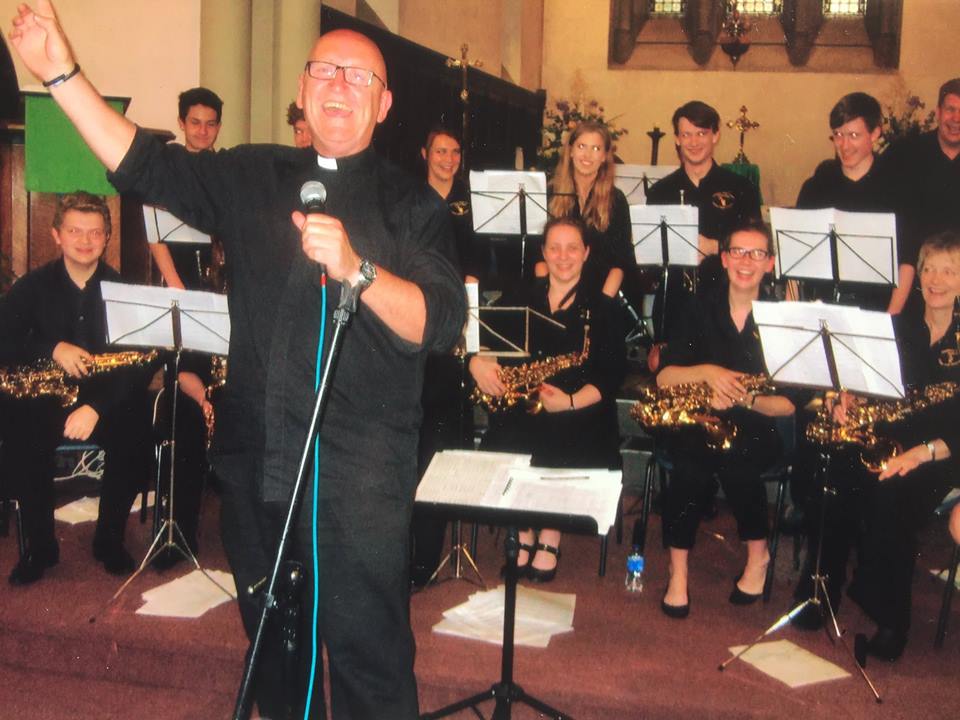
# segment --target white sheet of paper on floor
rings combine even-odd
[[[195,569],[185,575],[165,583],[143,593],[142,597],[145,602],[136,612],[140,614],[169,617],[196,618],[201,616],[209,610],[231,600],[229,596],[199,570]],[[206,572],[226,589],[236,593],[233,577],[230,573],[218,570],[210,570]]]
[[[516,645],[545,648],[553,636],[572,631],[576,599],[576,594],[553,593],[519,586],[517,592],[514,639]],[[502,644],[504,601],[504,586],[500,585],[495,589],[473,593],[466,602],[444,612],[444,618],[432,628],[434,632],[468,638],[496,644]]]
[[[764,673],[782,682],[792,688],[797,688],[817,683],[849,677],[850,673],[837,665],[822,658],[806,650],[787,640],[780,640],[757,644],[740,658]],[[744,646],[729,647],[731,653],[739,652]]]
[[[82,497],[56,509],[54,515],[56,520],[73,525],[84,522],[96,521],[99,511],[99,497]],[[137,495],[131,509],[131,513],[136,513],[140,511],[142,495]],[[153,507],[155,492],[151,490],[148,494],[148,507]]]

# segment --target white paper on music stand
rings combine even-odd
[[[858,308],[807,302],[753,302],[753,316],[759,331],[767,370],[775,383],[793,384],[828,389],[833,386],[820,333],[821,323],[825,323],[831,335],[831,343],[841,386],[850,391],[885,397],[900,398],[905,394],[891,317],[885,313],[862,310]]]
[[[171,305],[174,300],[179,304],[183,349],[224,355],[228,352],[230,331],[227,296],[214,293],[108,282],[101,282],[101,290],[107,313],[108,342],[120,345],[170,348],[174,347],[171,314]]]
[[[742,655],[741,659],[767,675],[793,688],[849,677],[850,673],[838,666],[806,650],[787,640],[759,643]],[[733,655],[739,652],[745,647],[741,645],[728,648]]]
[[[143,204],[143,211],[144,223],[148,244],[162,243],[211,244],[211,236],[191,227],[168,211],[154,206]]]
[[[526,230],[528,235],[541,235],[547,219],[547,186],[546,175],[542,172],[512,171],[470,171],[471,207],[475,232],[483,234],[519,235],[521,227],[519,188],[525,190]]]
[[[478,282],[465,283],[466,292],[468,303],[468,308],[467,319],[464,333],[465,337],[465,347],[467,353],[477,353],[480,349],[480,344],[479,333],[480,329],[479,312],[479,295]]]
[[[435,454],[417,489],[415,500],[419,502],[428,502],[474,506],[482,504],[483,497],[490,485],[498,485],[501,489],[506,486],[509,475],[509,469],[513,466],[528,466],[531,455],[462,450],[444,450]]]
[[[829,234],[832,226],[837,235],[838,271],[840,281],[893,285],[898,281],[898,264],[896,244],[896,219],[893,213],[853,213],[831,209],[803,210],[773,207],[769,210],[777,257],[775,268],[776,276],[834,281],[830,250]]]
[[[696,267],[700,261],[698,221],[699,211],[695,205],[646,205],[630,207],[632,238],[637,265],[663,265],[661,233],[661,223],[667,223],[667,239],[670,265]]]
[[[565,470],[534,467],[510,467],[507,485],[500,487],[491,485],[484,497],[483,505],[539,512],[546,512],[567,515],[583,515],[591,517],[596,521],[599,535],[605,536],[615,521],[622,485],[622,474],[620,470],[595,469],[577,469]]]
[[[641,205],[646,204],[646,192],[644,186],[644,177],[647,181],[647,186],[651,186],[661,179],[678,169],[678,165],[652,165],[630,164],[615,164],[615,186],[623,192],[629,205]]]

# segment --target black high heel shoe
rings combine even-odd
[[[532,565],[533,555],[531,554],[529,563],[527,567],[527,577],[532,581],[538,583],[546,583],[552,581],[556,574],[559,562],[560,554],[560,549],[554,546],[538,542],[536,546],[537,551],[542,550],[556,556],[556,562],[553,568],[548,570],[544,570],[537,568]]]

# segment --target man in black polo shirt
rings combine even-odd
[[[654,205],[689,204],[699,208],[699,245],[704,258],[698,271],[698,285],[705,290],[723,275],[718,253],[720,239],[727,236],[731,230],[748,220],[760,218],[760,204],[758,191],[749,180],[717,165],[714,159],[714,150],[720,138],[718,112],[712,107],[695,99],[676,109],[672,119],[677,149],[682,167],[654,184],[647,193],[647,204]],[[692,298],[685,287],[681,273],[672,271],[668,282],[667,313],[663,327],[657,330],[658,341],[669,341],[675,318],[681,315],[680,311]],[[659,322],[662,293],[658,293],[653,317]]]
[[[831,110],[829,120],[835,157],[821,162],[813,176],[804,182],[795,205],[801,209],[833,208],[845,211],[885,213],[894,212],[897,204],[893,176],[887,163],[880,161],[873,149],[881,134],[882,112],[877,100],[864,92],[854,92],[842,97]],[[916,254],[911,245],[902,241],[898,232],[899,286],[891,290],[881,285],[861,285],[841,287],[841,304],[858,306],[867,309],[899,313],[905,302],[915,275]],[[804,299],[831,300],[832,283],[804,281]]]
[[[895,175],[899,205],[904,220],[902,233],[914,256],[925,239],[936,233],[946,230],[960,230],[960,120],[960,77],[946,81],[940,88],[935,114],[938,125],[937,129],[896,142],[884,155],[884,162],[890,162],[890,169]]]

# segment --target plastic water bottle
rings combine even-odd
[[[644,556],[640,553],[639,548],[635,546],[632,553],[627,557],[626,566],[625,587],[628,592],[633,593],[641,593],[643,589],[643,575],[645,563]]]

